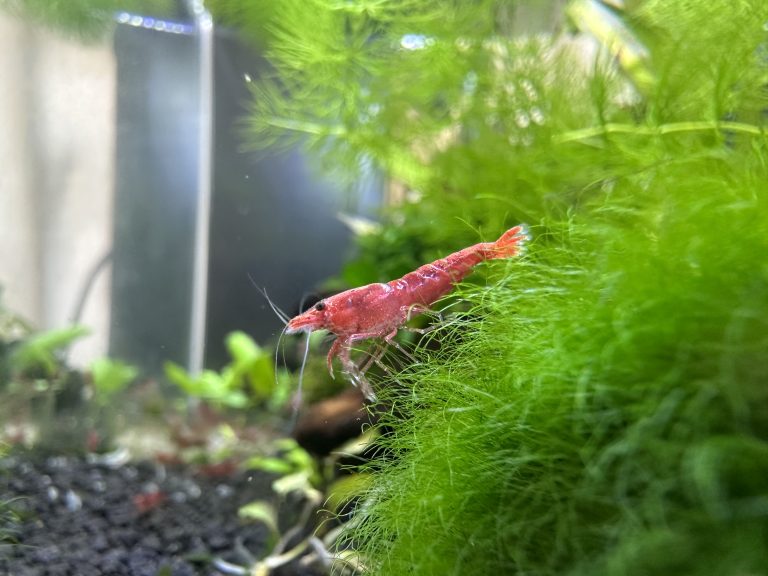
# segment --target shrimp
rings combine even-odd
[[[479,243],[422,266],[400,278],[386,283],[375,283],[348,290],[322,300],[307,311],[296,316],[286,324],[285,334],[326,330],[337,336],[327,354],[327,364],[330,374],[334,378],[333,361],[338,355],[343,371],[371,402],[376,397],[364,373],[372,362],[367,362],[361,368],[351,359],[352,345],[362,340],[377,339],[400,348],[394,339],[398,331],[413,315],[428,311],[435,302],[452,290],[454,286],[466,277],[476,265],[486,260],[508,258],[520,255],[529,236],[526,225],[521,224],[508,230],[495,242]]]

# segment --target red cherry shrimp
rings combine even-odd
[[[354,343],[366,340],[378,340],[402,349],[394,340],[398,332],[413,315],[428,311],[435,302],[447,294],[473,270],[476,265],[487,260],[511,258],[520,255],[530,237],[526,226],[521,224],[507,230],[496,242],[478,243],[422,266],[398,279],[385,283],[375,283],[351,289],[321,300],[308,310],[290,319],[269,303],[286,324],[281,335],[326,330],[336,336],[327,356],[327,368],[333,377],[333,359],[339,357],[343,372],[354,385],[358,386],[369,401],[374,401],[376,397],[365,373],[372,363],[378,359],[375,354],[360,367],[350,358]],[[309,348],[308,337],[299,380],[299,395],[303,371]]]

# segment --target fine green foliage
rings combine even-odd
[[[766,574],[768,519],[768,177],[766,28],[768,4],[760,0],[698,2],[653,0],[629,2],[623,13],[592,0],[571,1],[566,11],[575,29],[592,33],[603,43],[594,54],[567,35],[516,35],[523,2],[407,2],[311,0],[313,10],[297,13],[307,3],[285,0],[259,31],[278,78],[256,83],[252,138],[269,144],[301,138],[333,166],[352,166],[365,156],[406,186],[405,202],[387,214],[381,233],[361,240],[362,256],[346,273],[355,282],[389,279],[458,247],[493,238],[519,220],[531,224],[535,239],[525,259],[490,265],[453,295],[463,303],[417,353],[420,362],[376,386],[381,401],[392,406],[380,441],[386,458],[372,466],[373,482],[347,535],[374,574],[535,574],[539,575]]]
[[[396,430],[386,443],[395,456],[378,475],[363,525],[353,536],[364,541],[364,553],[378,562],[377,574],[525,574],[764,574],[768,561],[764,540],[768,525],[768,331],[768,195],[754,183],[768,179],[766,142],[751,151],[719,153],[653,169],[652,186],[638,186],[637,175],[617,180],[610,195],[594,201],[588,224],[579,218],[538,238],[527,261],[493,267],[494,283],[480,289],[466,288],[461,297],[474,306],[463,323],[446,327],[434,337],[442,339],[443,350],[413,367],[379,395],[396,407],[386,422]]]
[[[215,15],[244,29],[247,35],[262,46],[276,73],[250,84],[253,92],[252,111],[247,120],[248,143],[258,148],[273,148],[301,141],[313,148],[333,166],[357,166],[361,154],[368,154],[393,172],[415,174],[421,170],[409,148],[415,143],[424,142],[451,122],[447,107],[462,93],[462,75],[479,50],[478,39],[492,32],[495,25],[487,7],[496,3],[488,0],[469,2],[445,2],[441,0],[366,0],[351,2],[335,0],[317,0],[274,2],[267,0],[215,0],[209,3]],[[403,48],[403,38],[414,32],[438,39],[449,25],[468,32],[466,54],[462,54],[452,45],[452,38],[445,38],[421,55]],[[381,132],[382,122],[387,124],[387,132]]]
[[[115,12],[123,11],[161,16],[169,14],[173,6],[173,0],[70,0],[62,1],[40,0],[0,0],[0,9],[38,24],[44,25],[64,34],[86,41],[92,41],[102,38],[111,29]]]

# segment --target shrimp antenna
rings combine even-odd
[[[302,401],[303,387],[303,380],[304,370],[307,362],[310,345],[310,333],[307,333],[306,338],[306,343],[299,374],[298,385],[293,404],[293,413],[291,423],[291,429],[293,430],[296,425],[298,417],[298,412]]]
[[[290,319],[270,298],[267,293],[265,288],[261,288],[255,281],[251,274],[247,273],[249,279],[253,285],[264,297],[272,310],[284,324],[275,347],[274,362],[274,370],[275,388],[279,389],[278,366],[279,356],[281,348],[281,342],[287,328],[287,325]],[[292,427],[295,425],[298,414],[298,408],[294,408],[294,413],[292,419]],[[285,366],[285,352],[283,347],[283,363]],[[301,373],[299,386],[301,387]],[[305,362],[306,360],[306,351],[305,353]],[[303,363],[302,370],[303,372]]]
[[[282,339],[285,334],[287,327],[286,325],[281,331],[277,342],[275,347],[274,360],[274,370],[275,390],[279,390],[278,367],[278,362]],[[283,364],[287,367],[285,360],[285,353],[283,347]]]
[[[290,319],[287,314],[280,309],[270,298],[267,293],[265,288],[258,286],[250,273],[246,273],[249,279],[253,285],[264,297],[272,310],[284,324],[288,323]]]
[[[300,301],[299,308],[299,312],[301,313],[305,312],[305,308],[304,307],[307,300],[311,295],[311,294],[306,293],[305,292]]]

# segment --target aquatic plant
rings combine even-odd
[[[322,460],[315,459],[292,439],[282,438],[272,443],[266,455],[253,456],[242,462],[246,470],[258,470],[277,475],[272,484],[272,489],[280,498],[280,505],[289,502],[301,504],[299,513],[289,518],[269,500],[257,500],[240,507],[238,514],[242,521],[262,523],[268,529],[270,535],[264,552],[257,557],[244,549],[240,555],[244,565],[233,564],[217,557],[213,564],[225,573],[269,575],[298,560],[304,566],[326,573],[333,566],[337,574],[355,574],[362,571],[362,563],[354,551],[338,547],[343,529],[336,520],[350,502],[358,497],[367,487],[370,477],[365,474],[339,474],[339,462],[340,458],[357,456],[371,445],[372,432],[340,448],[336,453]]]
[[[486,266],[485,275],[459,289],[457,315],[430,336],[437,346],[420,349],[420,361],[376,389],[392,405],[372,486],[347,537],[363,553],[373,574],[720,574],[766,573],[768,520],[768,266],[768,142],[765,135],[767,6],[764,2],[633,2],[622,10],[591,0],[569,2],[567,12],[575,28],[598,40],[596,54],[567,34],[525,36],[517,19],[533,2],[311,2],[283,2],[255,26],[264,3],[216,0],[221,16],[237,16],[260,40],[277,74],[254,82],[253,144],[305,141],[328,165],[351,166],[366,157],[404,184],[404,202],[390,212],[380,233],[362,240],[363,254],[349,275],[357,281],[388,280],[461,245],[489,238],[519,220],[531,223],[535,239],[526,261]]]
[[[75,369],[67,363],[68,348],[91,331],[87,327],[77,325],[41,331],[37,331],[12,313],[0,307],[0,413],[13,431],[3,431],[15,442],[30,443],[35,435],[38,448],[51,448],[65,452],[102,449],[110,447],[115,430],[114,406],[117,395],[138,378],[138,372],[136,368],[117,360],[106,358],[97,358],[84,370]]]
[[[102,404],[106,404],[113,400],[115,395],[119,393],[123,390],[130,384],[135,381],[139,374],[138,368],[121,361],[104,357],[98,358],[91,363],[90,370],[91,381],[94,391],[95,400]]]
[[[64,353],[71,344],[89,334],[90,330],[83,326],[68,326],[63,328],[31,333],[21,340],[16,342],[9,353],[8,364],[11,368],[12,375],[17,377],[38,378],[52,378],[62,367]]]
[[[698,168],[706,178],[680,178],[681,166],[672,163],[653,169],[653,186],[636,186],[634,176],[617,180],[608,200],[597,201],[587,227],[579,219],[540,238],[526,263],[493,270],[488,286],[465,289],[461,296],[471,307],[466,320],[437,331],[442,345],[380,393],[396,407],[384,423],[395,429],[385,442],[393,456],[378,474],[361,527],[352,534],[382,574],[443,574],[534,573],[539,574],[764,573],[768,554],[763,543],[768,524],[768,365],[764,360],[768,341],[768,198],[754,183],[768,177],[764,146],[717,164],[719,179],[711,179],[711,157],[691,159],[684,169]]]

